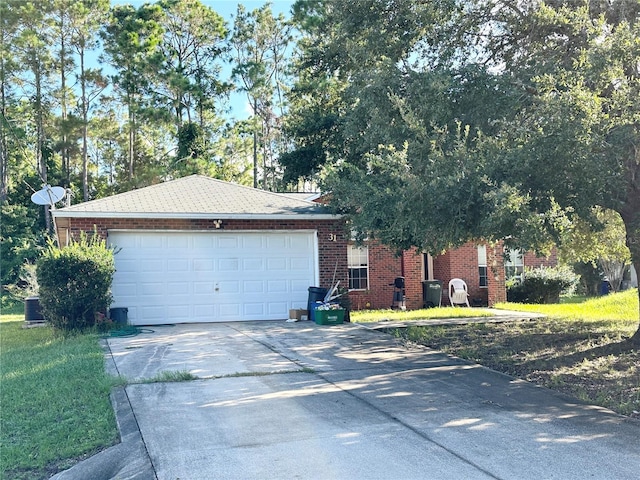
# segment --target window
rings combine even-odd
[[[349,285],[349,290],[365,290],[369,288],[368,274],[369,270],[368,265],[368,247],[360,247],[349,245],[348,248],[348,263]]]
[[[523,251],[516,249],[513,249],[505,251],[505,259],[504,263],[505,267],[505,276],[506,280],[512,280],[514,279],[522,281],[523,280],[524,266]]]
[[[488,285],[487,262],[486,245],[480,245],[477,247],[478,255],[479,285],[481,287],[487,287]]]

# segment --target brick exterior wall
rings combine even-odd
[[[353,310],[368,309],[386,309],[392,307],[394,288],[393,283],[396,277],[405,277],[405,301],[407,309],[417,309],[422,307],[422,279],[423,275],[422,256],[415,250],[404,252],[400,255],[396,255],[390,248],[377,244],[369,244],[369,290],[353,290],[349,294]]]
[[[349,293],[352,309],[356,310],[367,309],[385,309],[391,306],[393,298],[393,286],[388,285],[397,277],[402,276],[401,258],[397,256],[389,249],[383,246],[376,244],[372,244],[368,246],[369,261],[369,290],[353,290]]]
[[[398,256],[385,246],[374,244],[369,246],[369,289],[365,291],[351,291],[350,296],[353,309],[382,309],[391,307],[394,287],[390,285],[396,277],[405,276],[405,300],[407,309],[417,309],[423,307],[424,256],[416,249],[404,252]],[[449,306],[447,287],[451,278],[461,278],[468,284],[470,304],[492,306],[496,303],[506,301],[504,266],[501,243],[493,247],[487,246],[488,287],[480,287],[477,248],[476,244],[470,243],[433,258],[433,278],[442,281],[442,306]]]
[[[538,256],[531,252],[525,252],[523,259],[525,268],[538,268],[543,266],[546,267],[553,267],[557,266],[558,262],[557,253],[557,249],[554,248],[548,256]]]
[[[390,249],[378,244],[370,244],[369,249],[369,289],[365,291],[351,291],[349,295],[353,310],[390,308],[393,302],[393,282],[396,277],[405,277],[405,300],[407,309],[417,309],[423,307],[424,256],[416,248],[397,255]],[[492,306],[496,303],[506,301],[503,247],[501,243],[487,246],[488,287],[479,287],[477,244],[469,243],[433,258],[433,278],[442,281],[442,306],[449,306],[447,287],[451,278],[461,278],[468,284],[470,304]],[[347,251],[348,240],[342,220],[319,221],[315,220],[222,220],[221,230],[247,231],[266,230],[314,230],[318,231],[319,267],[320,287],[330,288],[335,276],[342,286],[348,286]],[[67,236],[77,237],[80,231],[91,232],[95,230],[106,239],[110,230],[151,230],[214,231],[218,230],[213,220],[193,219],[140,219],[60,218],[56,221],[61,245],[66,244]],[[525,253],[524,261],[525,267],[553,266],[557,264],[557,255],[555,251],[548,257],[537,257],[532,253]]]
[[[266,230],[270,231],[287,230],[316,230],[318,235],[319,273],[320,287],[329,288],[334,277],[344,285],[348,285],[347,256],[347,240],[342,220],[223,220],[219,228],[215,225],[214,220],[196,219],[140,219],[96,218],[60,218],[56,220],[60,245],[66,245],[68,236],[77,238],[81,231],[91,233],[95,231],[104,238],[108,238],[108,230],[169,230],[192,231],[253,231]]]

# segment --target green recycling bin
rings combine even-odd
[[[426,308],[441,307],[442,289],[442,281],[438,280],[428,280],[422,282],[423,288],[423,307]]]

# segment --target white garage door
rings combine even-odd
[[[139,231],[117,232],[110,231],[109,243],[117,248],[115,257],[116,269],[112,289],[114,300],[112,307],[127,307],[129,323],[136,325],[147,325],[173,323],[288,319],[288,310],[294,308],[306,308],[309,287],[318,284],[316,233],[307,231],[291,232],[145,232]]]

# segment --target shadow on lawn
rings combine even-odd
[[[536,322],[523,322],[518,324],[486,324],[470,326],[451,326],[435,329],[431,327],[411,327],[388,332],[401,338],[475,362],[492,369],[549,388],[571,395],[585,401],[610,408],[624,415],[636,416],[634,412],[640,410],[640,348],[626,339],[621,340],[619,332],[612,329],[608,322],[591,322],[587,325],[570,325],[560,322],[548,322],[543,325]]]

